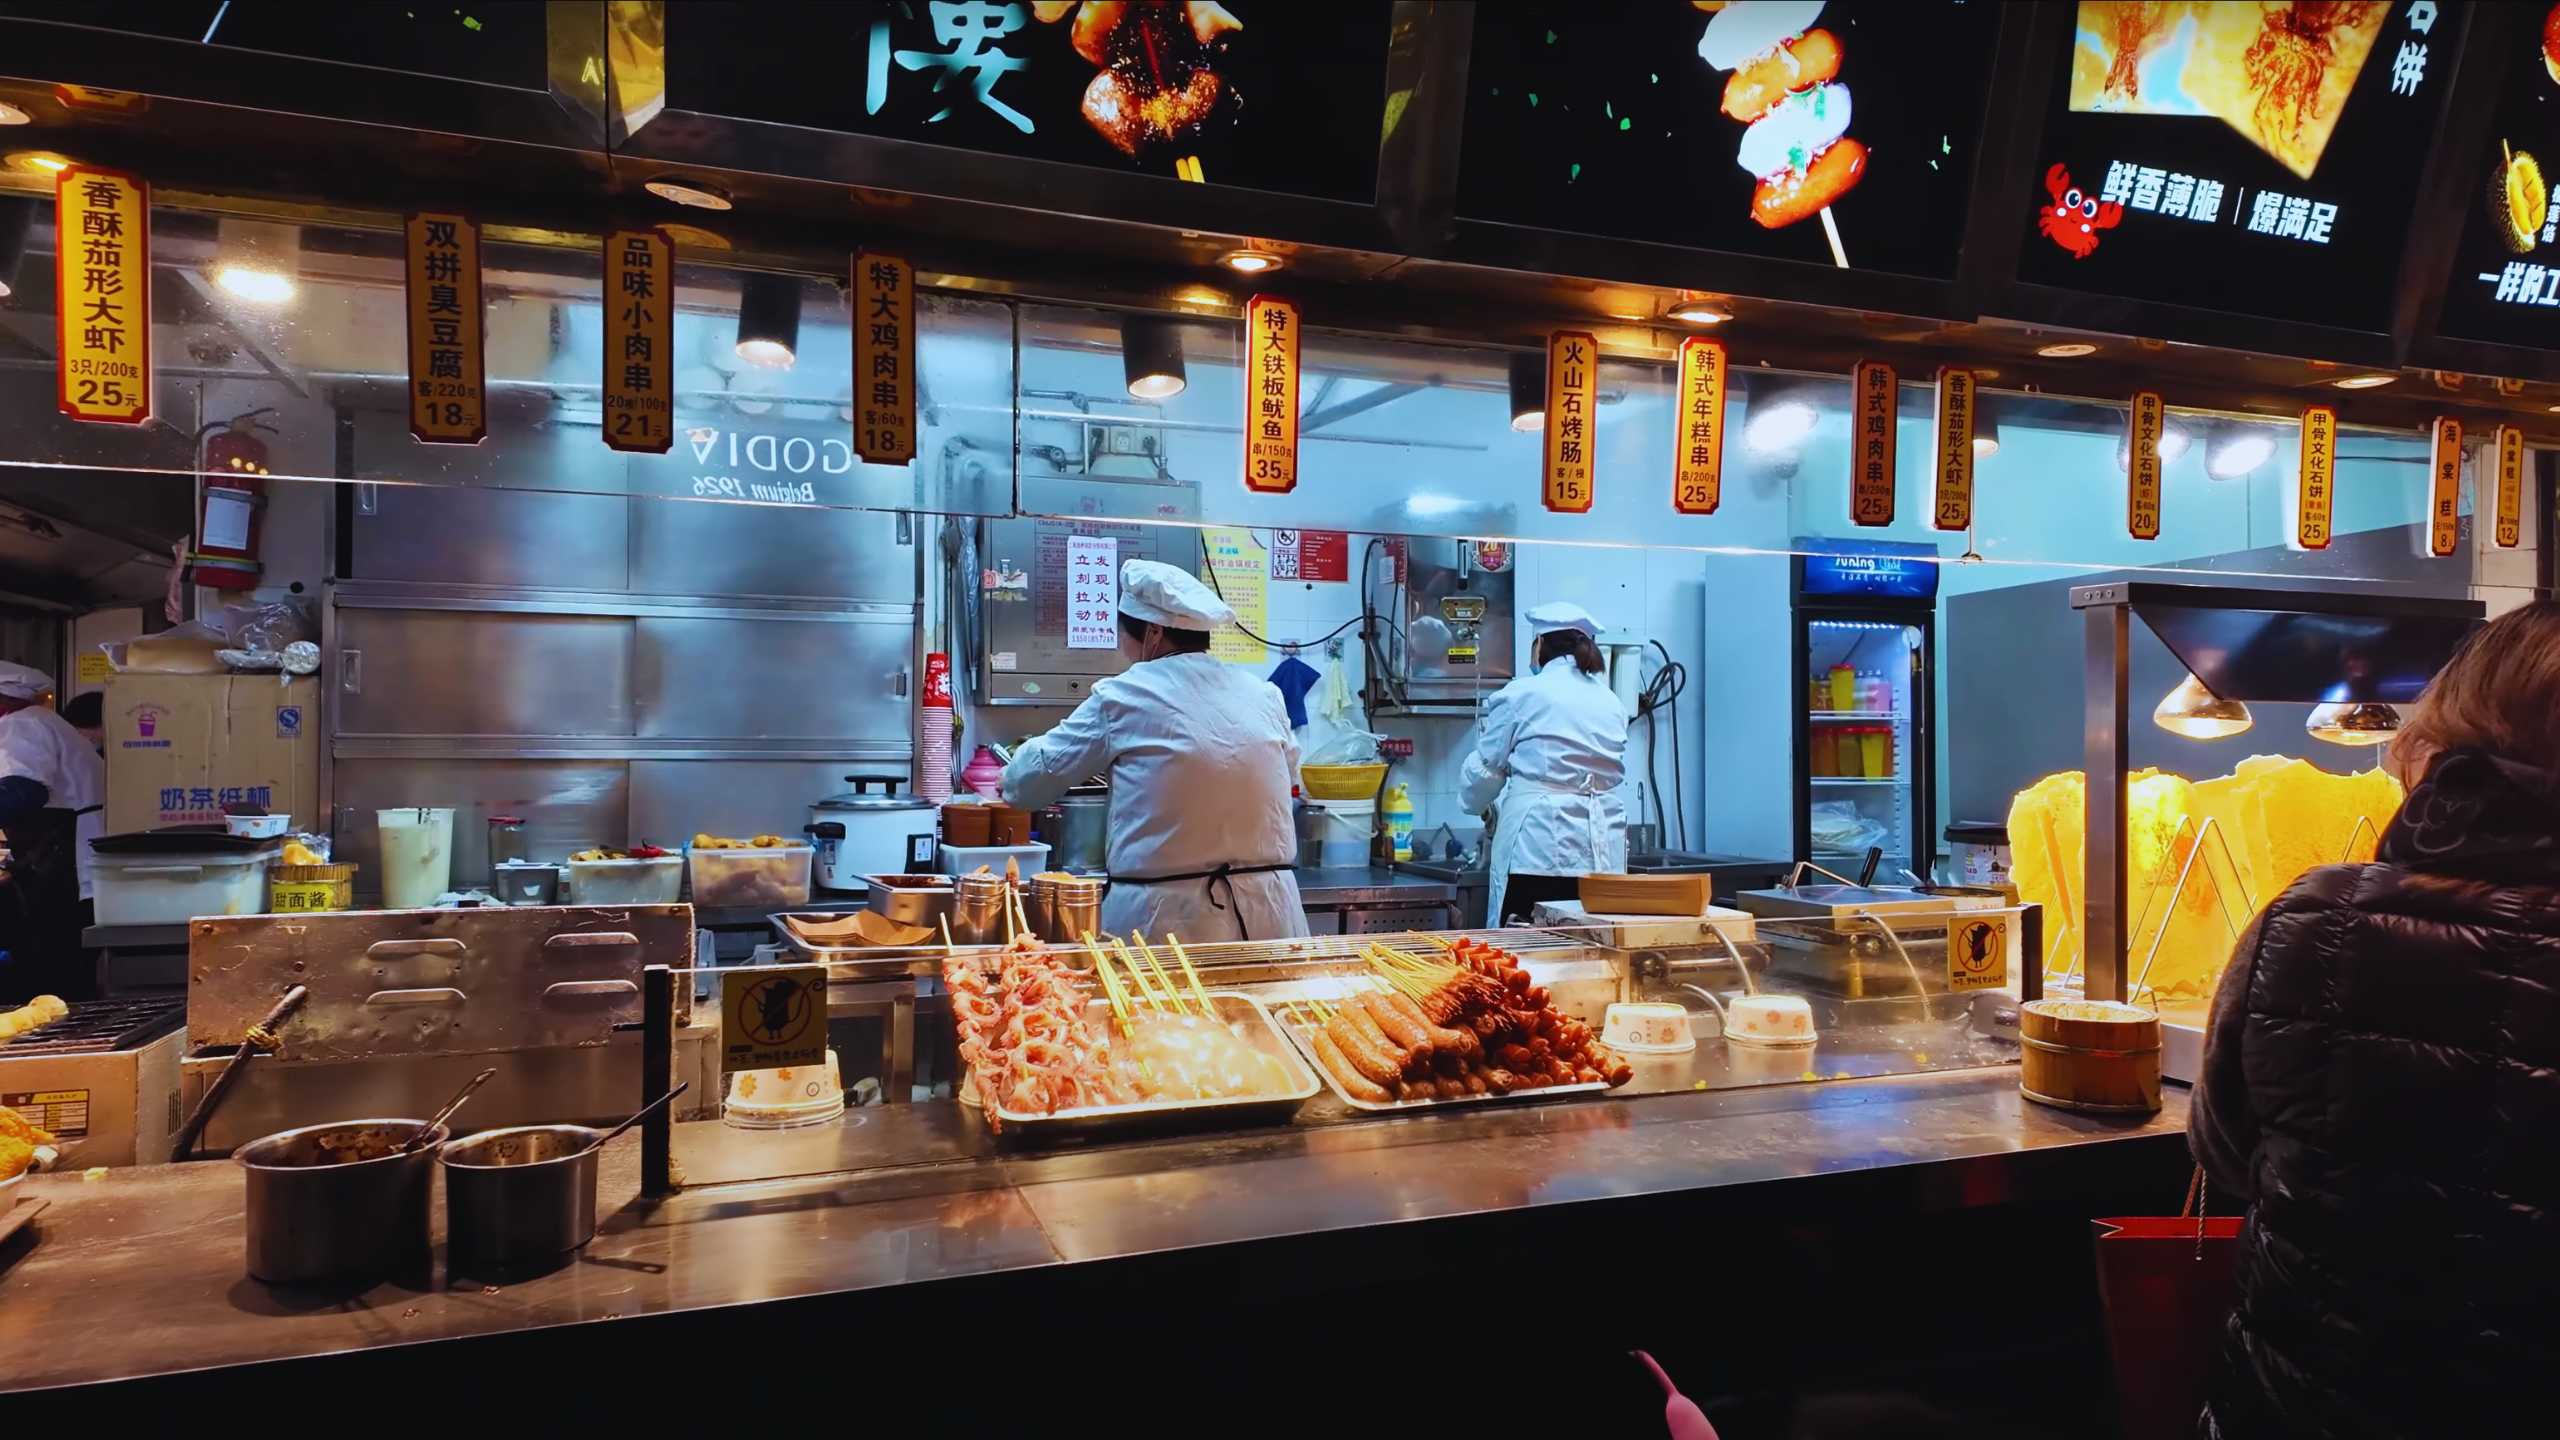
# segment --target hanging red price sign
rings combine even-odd
[[[2333,407],[2312,405],[2303,412],[2300,423],[2299,457],[2297,491],[2297,544],[2304,550],[2324,550],[2330,542],[2333,512],[2336,417]]]
[[[1895,477],[1898,412],[1898,375],[1890,363],[1862,362],[1854,370],[1855,437],[1851,482],[1851,522],[1858,526],[1885,527],[1893,524],[1897,514]]]
[[[1713,515],[1720,504],[1720,458],[1724,429],[1727,352],[1721,343],[1702,337],[1689,337],[1679,347],[1677,414],[1674,460],[1674,509],[1682,515]]]
[[[1598,348],[1596,338],[1586,331],[1556,331],[1549,337],[1546,405],[1543,444],[1543,502],[1547,510],[1560,513],[1588,513],[1594,501]]]
[[[1250,352],[1245,390],[1244,459],[1246,489],[1257,493],[1288,494],[1296,487],[1298,464],[1300,314],[1293,304],[1272,296],[1255,295],[1246,303],[1245,333]]]
[[[2159,449],[2165,428],[2165,404],[2157,392],[2141,391],[2133,397],[2128,419],[2128,531],[2132,538],[2145,541],[2156,540],[2160,532],[2163,464]]]

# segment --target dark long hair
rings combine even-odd
[[[1536,638],[1534,649],[1534,668],[1542,669],[1554,658],[1570,654],[1581,673],[1596,674],[1603,672],[1605,662],[1595,641],[1591,636],[1578,629],[1561,629],[1543,633]]]

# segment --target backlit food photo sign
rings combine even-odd
[[[2560,161],[2560,5],[2539,0],[2533,10],[2535,43],[2515,47],[2499,60],[2501,71],[2486,153],[2487,177],[2461,218],[2462,235],[2445,288],[2439,330],[2463,338],[2546,348],[2560,342],[2560,203],[2554,203],[2549,166]]]
[[[2413,190],[2449,87],[2463,5],[2418,0],[2228,4],[2205,0],[2079,0],[2068,50],[2058,71],[2020,278],[2066,288],[2365,329],[2385,328],[2390,285],[2371,281],[2396,267]]]

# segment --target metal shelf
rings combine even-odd
[[[1902,787],[1908,783],[1900,776],[1875,778],[1863,777],[1833,777],[1814,776],[1808,777],[1814,786],[1845,786]]]
[[[1868,721],[1890,721],[1905,724],[1910,718],[1907,712],[1823,711],[1809,711],[1810,720],[1847,722]]]

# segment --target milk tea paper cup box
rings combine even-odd
[[[309,827],[317,822],[320,697],[317,677],[301,677],[282,684],[275,675],[183,675],[122,674],[111,677],[103,697],[108,789],[104,829],[113,834],[186,824],[220,824],[225,804],[256,803]]]

